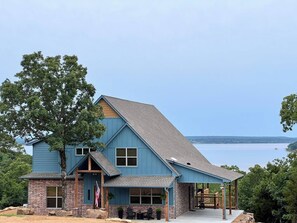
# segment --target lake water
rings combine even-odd
[[[252,167],[256,164],[263,166],[277,158],[287,157],[287,153],[286,149],[289,143],[263,143],[259,144],[193,144],[212,164],[219,166],[227,164],[229,166],[233,165],[237,165],[241,170],[248,171],[249,167]]]

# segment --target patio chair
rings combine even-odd
[[[136,213],[132,211],[134,210],[130,207],[128,207],[127,210],[126,215],[127,213],[127,219],[135,219]]]
[[[144,214],[144,218],[149,219],[147,220],[154,219],[153,214],[153,209],[152,208],[148,208],[146,213]]]

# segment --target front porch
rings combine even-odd
[[[243,211],[241,210],[234,210],[232,211],[232,215],[227,214],[227,220],[223,220],[222,217],[222,209],[195,209],[194,211],[190,211],[183,214],[175,219],[171,219],[168,221],[175,223],[204,223],[232,223],[239,215],[243,213]],[[148,220],[150,221],[142,220],[134,220],[131,222],[148,223],[155,223],[166,222],[164,218],[160,220]]]

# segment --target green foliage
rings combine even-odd
[[[239,208],[249,212],[253,212],[257,221],[266,222],[290,222],[289,219],[293,220],[297,213],[296,209],[297,205],[296,201],[297,197],[297,172],[296,155],[290,153],[287,158],[274,160],[272,163],[268,163],[266,167],[262,167],[258,165],[250,168],[250,172],[246,174],[239,184]]]
[[[0,152],[0,209],[4,208],[8,206],[14,206],[21,205],[27,202],[27,183],[29,182],[19,179],[20,176],[27,174],[31,172],[31,168],[32,158],[30,155],[25,154],[21,152],[17,152],[9,150],[4,152]]]
[[[103,145],[93,138],[100,138],[104,132],[105,128],[100,122],[103,117],[102,108],[98,105],[93,105],[93,97],[95,93],[95,89],[93,85],[87,83],[86,79],[87,69],[78,63],[78,58],[75,56],[67,56],[44,57],[40,51],[29,55],[24,55],[21,63],[22,71],[16,74],[17,81],[13,82],[9,80],[5,80],[0,87],[0,121],[6,133],[11,133],[14,137],[19,136],[29,141],[34,140],[41,140],[45,142],[49,145],[51,150],[58,150],[60,157],[60,162],[62,178],[62,192],[63,202],[62,207],[65,208],[66,186],[66,145],[76,145],[80,144],[92,147],[98,147]]]
[[[297,96],[296,94],[292,94],[290,95],[285,97],[283,100],[280,112],[281,119],[281,123],[283,127],[283,130],[284,132],[291,131],[294,125],[296,124],[297,120]]]

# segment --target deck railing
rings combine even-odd
[[[215,209],[222,208],[222,196],[218,193],[211,194],[211,193],[206,194],[200,193],[198,193],[194,200],[195,207],[206,208],[213,208]],[[234,209],[236,209],[235,204],[235,197],[233,196],[231,196],[231,200],[232,204],[231,208]],[[229,208],[229,196],[226,196],[226,208]]]

